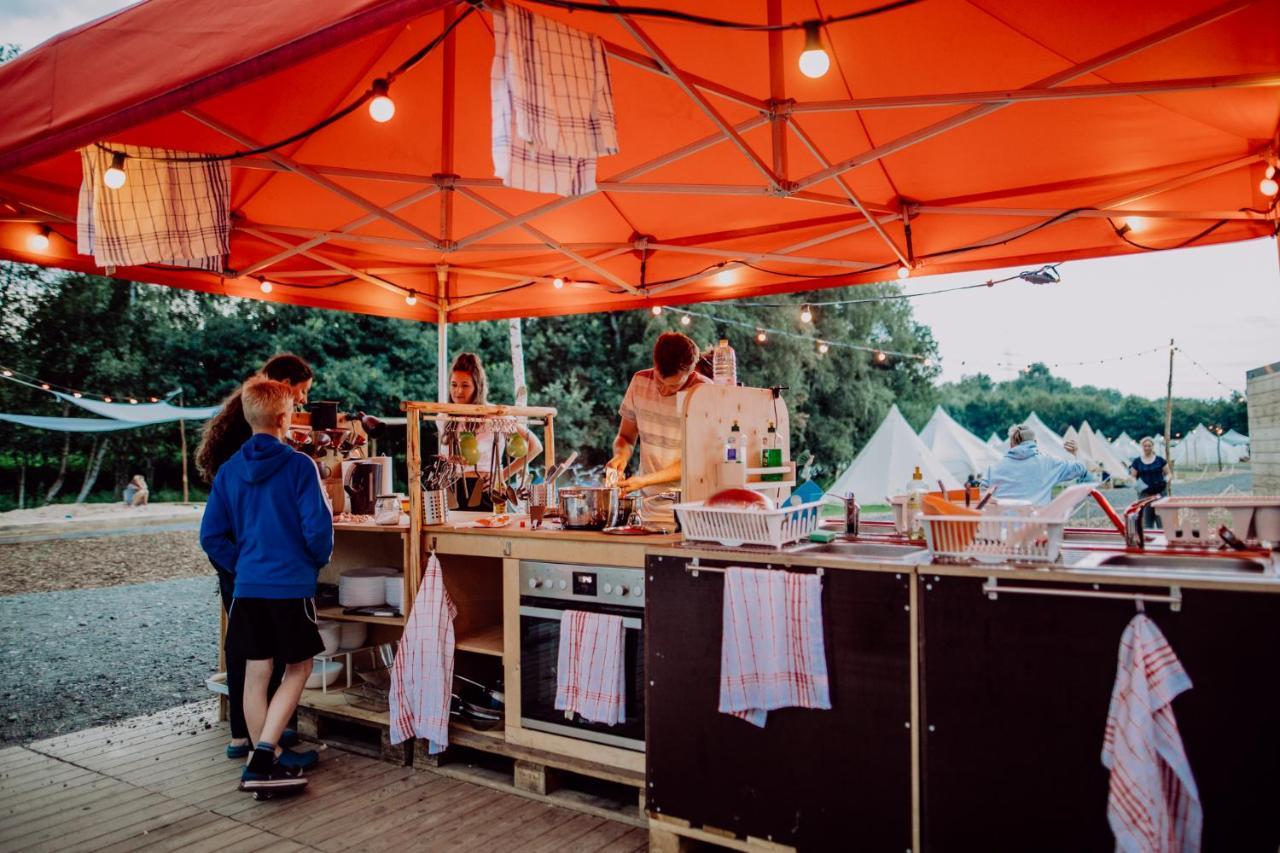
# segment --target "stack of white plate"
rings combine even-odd
[[[384,578],[386,603],[395,608],[403,612],[403,574],[398,574]]]
[[[339,604],[344,607],[366,607],[386,604],[385,578],[399,574],[398,570],[388,567],[368,567],[348,570],[341,575],[339,582]]]

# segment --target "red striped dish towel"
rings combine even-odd
[[[624,658],[624,624],[621,616],[570,610],[564,610],[561,619],[557,673],[557,687],[554,707],[570,717],[575,713],[588,721],[612,725],[625,722],[626,692]]]
[[[815,574],[736,567],[725,569],[719,711],[741,717],[756,726],[764,727],[768,711],[788,707],[827,709],[831,708],[821,606],[821,578]]]
[[[508,187],[567,196],[579,195],[596,189],[596,158],[619,152],[610,75],[603,43],[599,37],[576,30],[512,4],[493,4],[495,51],[491,74],[492,151],[495,173]]]
[[[1193,685],[1161,631],[1150,619],[1140,613],[1133,618],[1122,635],[1117,670],[1105,732],[1102,764],[1110,770],[1108,820],[1116,839],[1116,850],[1125,853],[1193,853],[1199,851],[1203,816],[1197,788],[1182,743],[1171,705],[1174,698]]]
[[[81,149],[82,173],[77,216],[77,246],[79,254],[92,255],[98,267],[125,266],[153,263],[223,272],[231,232],[229,170],[227,162],[179,162],[149,158],[164,157],[196,157],[200,155],[167,149],[113,143],[109,146],[91,145]],[[125,169],[128,178],[123,186],[114,190],[104,187],[103,175],[111,164],[114,151],[126,154]]]
[[[429,739],[429,754],[437,753],[447,748],[455,648],[454,619],[458,612],[445,589],[439,558],[432,552],[398,645],[389,693],[391,743],[396,744],[412,737]]]

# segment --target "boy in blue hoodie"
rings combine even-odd
[[[240,790],[259,792],[297,790],[306,785],[301,769],[315,763],[315,752],[301,754],[282,751],[277,744],[310,675],[313,656],[324,650],[318,631],[314,601],[318,572],[331,558],[333,546],[332,514],[313,461],[281,441],[292,421],[293,395],[287,384],[261,379],[247,382],[241,394],[244,415],[254,434],[217,472],[199,531],[202,547],[215,565],[234,576],[235,586],[226,639],[226,649],[247,659],[243,697],[244,714],[251,737],[257,742],[241,775]],[[268,702],[268,685],[276,658],[287,664],[282,682]]]

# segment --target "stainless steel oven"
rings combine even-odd
[[[639,751],[644,751],[644,651],[643,628],[644,606],[644,569],[520,561],[520,595],[521,725],[526,728]],[[568,717],[555,707],[561,618],[565,609],[621,615],[625,632],[624,659],[626,681],[625,722],[617,725],[605,725]]]

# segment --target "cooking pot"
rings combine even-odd
[[[619,509],[615,519],[615,526],[626,526],[631,524],[634,517],[636,524],[643,524],[642,518],[644,505],[644,498],[638,491],[619,498]]]
[[[596,487],[571,487],[559,490],[558,500],[565,527],[571,529],[582,529],[599,530],[613,526],[618,515],[619,493],[618,488]]]

